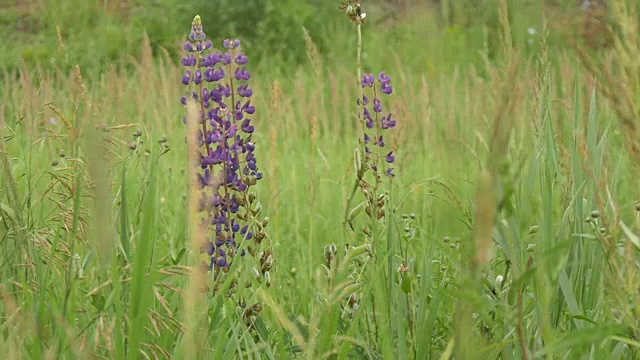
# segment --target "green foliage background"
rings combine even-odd
[[[620,43],[576,52],[571,41],[581,44],[583,14],[574,2],[510,0],[365,1],[368,21],[364,29],[364,71],[377,73],[383,69],[393,77],[394,95],[385,103],[399,120],[392,139],[400,175],[392,182],[392,199],[398,204],[380,236],[379,256],[361,285],[367,300],[355,321],[341,316],[340,287],[351,280],[349,271],[324,274],[326,245],[361,244],[362,234],[341,229],[344,199],[354,179],[354,149],[362,132],[355,117],[355,30],[334,1],[254,0],[77,0],[11,0],[0,3],[0,166],[0,353],[39,359],[102,356],[110,358],[245,358],[294,359],[302,352],[307,358],[436,359],[637,358],[640,351],[639,288],[640,212],[637,183],[640,87],[638,59],[637,10],[626,18],[632,26],[613,26]],[[198,297],[199,327],[193,348],[185,338],[183,314],[189,267],[199,264],[187,241],[187,213],[184,109],[179,105],[182,46],[195,13],[202,17],[205,31],[217,46],[224,38],[240,38],[250,58],[251,86],[255,89],[257,156],[266,177],[257,190],[273,238],[276,267],[255,334],[247,332],[239,310],[220,296]],[[486,241],[495,252],[487,264],[473,265],[479,209],[497,213]],[[306,28],[319,55],[317,59],[302,30]]]
[[[118,0],[37,0],[23,1],[10,0],[0,7],[0,63],[3,68],[16,69],[23,62],[30,66],[69,69],[77,63],[82,68],[103,69],[130,57],[139,58],[143,36],[148,36],[155,55],[160,55],[165,49],[172,58],[179,57],[181,42],[186,35],[185,26],[195,14],[200,14],[207,23],[205,31],[211,38],[221,40],[228,37],[238,37],[246,43],[249,55],[269,67],[282,70],[304,64],[307,57],[303,28],[307,30],[319,52],[328,62],[337,63],[353,61],[354,35],[338,9],[338,2],[317,0],[298,1],[294,0]],[[372,66],[390,66],[400,57],[419,69],[424,69],[424,59],[431,63],[438,61],[430,50],[443,47],[433,42],[446,41],[446,56],[439,57],[444,64],[435,64],[439,73],[445,68],[451,70],[454,64],[462,66],[469,64],[482,65],[478,52],[487,48],[490,57],[498,51],[499,37],[499,13],[498,0],[468,1],[441,0],[439,6],[429,2],[409,2],[408,13],[390,1],[379,0],[368,2],[369,22],[377,30],[365,32],[366,46],[371,55],[366,63]],[[510,12],[514,44],[522,46],[526,51],[536,50],[527,44],[527,29],[531,27],[541,31],[544,2],[509,0],[508,4],[519,11]],[[550,36],[551,49],[560,48],[567,44],[556,36]],[[436,18],[424,18],[425,9],[438,14]],[[435,34],[446,28],[444,37]],[[566,9],[569,2],[565,1],[561,8]]]
[[[148,36],[156,55],[164,48],[174,57],[179,53],[179,41],[185,37],[185,24],[189,23],[196,13],[207,19],[206,33],[213,39],[236,37],[244,39],[251,55],[267,60],[272,64],[299,64],[306,58],[305,41],[302,28],[306,28],[323,53],[336,44],[329,43],[331,32],[346,28],[342,21],[335,21],[339,14],[336,4],[327,1],[265,0],[212,0],[149,0],[115,1],[36,0],[26,2],[15,2],[0,6],[0,33],[4,39],[0,60],[5,67],[16,68],[22,60],[31,65],[39,64],[50,68],[78,63],[81,67],[101,68],[128,56],[139,56],[140,45],[144,35]],[[58,27],[66,50],[61,49],[57,31]]]

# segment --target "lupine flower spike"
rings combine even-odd
[[[381,151],[386,145],[384,132],[389,129],[393,129],[396,125],[396,121],[391,112],[385,112],[380,96],[390,95],[393,91],[393,86],[391,86],[391,79],[385,72],[381,72],[377,77],[373,74],[366,74],[362,75],[361,84],[365,92],[361,99],[357,99],[356,103],[361,107],[362,111],[358,116],[365,123],[365,129],[362,141],[364,143],[366,170],[372,169],[377,180],[380,169],[380,160],[384,157],[384,162],[388,164],[392,164],[396,161],[393,151],[386,152],[382,157]],[[394,177],[393,170],[394,168],[389,165],[383,172],[389,177]],[[372,186],[378,186],[379,182],[377,181]],[[373,100],[369,100],[369,96],[373,96]]]
[[[270,278],[269,271],[273,263],[270,251],[260,251],[260,244],[267,236],[265,229],[269,219],[258,220],[261,207],[251,189],[264,176],[260,171],[255,153],[256,145],[253,139],[254,127],[251,117],[257,111],[251,102],[253,91],[249,85],[251,74],[245,66],[249,59],[240,49],[240,40],[223,40],[223,51],[213,50],[213,43],[206,39],[200,17],[196,16],[193,21],[189,39],[184,46],[186,53],[181,62],[187,68],[181,80],[188,90],[181,100],[182,104],[187,104],[187,98],[194,98],[200,110],[199,127],[197,142],[200,148],[199,166],[201,171],[198,175],[201,198],[199,207],[203,227],[207,228],[208,238],[202,240],[202,252],[208,254],[210,260],[204,267],[213,272],[217,281],[220,274],[228,273],[232,262],[248,254],[261,258],[256,268],[260,282]],[[194,121],[185,117],[183,121]]]
[[[373,74],[363,74],[361,81],[363,92],[362,98],[357,99],[356,103],[362,110],[358,117],[364,124],[363,136],[361,141],[364,145],[365,159],[359,175],[360,186],[370,205],[367,209],[367,214],[371,217],[375,216],[378,220],[384,215],[383,202],[375,196],[381,183],[381,179],[383,175],[391,178],[395,177],[393,164],[395,160],[394,151],[386,151],[385,132],[395,127],[396,123],[392,113],[385,110],[381,97],[390,95],[394,92],[390,77],[384,72],[380,72],[377,77]],[[368,182],[365,178],[365,174],[370,171],[373,175],[373,182]]]

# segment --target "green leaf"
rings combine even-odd
[[[137,360],[140,356],[140,345],[148,331],[144,328],[148,321],[147,312],[152,301],[153,296],[154,270],[150,265],[152,258],[153,249],[157,225],[157,210],[156,201],[157,193],[156,158],[152,162],[149,173],[148,185],[146,191],[142,215],[142,221],[140,231],[140,235],[137,242],[134,257],[129,314],[130,323],[129,330],[129,347],[128,358]]]

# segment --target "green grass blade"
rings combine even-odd
[[[129,359],[138,359],[140,355],[140,346],[146,332],[145,326],[147,322],[147,311],[153,299],[153,292],[154,266],[150,266],[157,230],[157,207],[156,203],[157,191],[157,159],[154,159],[150,167],[144,203],[142,210],[142,220],[134,254],[131,293],[128,316],[129,323],[128,340],[128,349],[127,353]]]

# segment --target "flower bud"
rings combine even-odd
[[[273,256],[270,254],[269,254],[264,262],[263,269],[265,271],[267,271],[271,269],[273,265]]]
[[[412,289],[413,277],[410,271],[404,271],[402,275],[401,287],[402,291],[406,294],[410,293]]]
[[[498,293],[500,292],[502,288],[503,280],[504,279],[502,275],[498,275],[495,279],[493,284],[495,292]]]
[[[372,234],[371,230],[367,227],[366,226],[363,228],[363,232],[369,237],[373,236],[372,235]]]
[[[251,210],[251,211],[254,216],[258,216],[261,212],[262,208],[262,205],[259,203],[257,203],[254,209]]]
[[[357,247],[353,247],[349,248],[348,252],[348,256],[352,258],[353,258],[357,257],[366,253],[371,253],[371,248],[370,244],[365,244]]]

